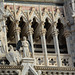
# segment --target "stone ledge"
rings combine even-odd
[[[35,66],[35,68],[34,66],[35,70],[52,70],[65,71],[75,71],[75,68],[71,67],[53,67],[41,66]]]
[[[25,63],[34,63],[34,58],[22,58],[22,62]]]
[[[2,65],[4,66],[0,66],[0,69],[18,69],[22,70],[22,66],[6,66]]]
[[[47,2],[54,3],[64,3],[64,0],[59,1],[61,0],[16,0],[15,1],[19,1],[30,2],[44,2],[49,3]],[[14,1],[14,0],[4,0],[7,1]]]

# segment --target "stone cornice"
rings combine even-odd
[[[22,70],[23,67],[21,66],[0,66],[0,69],[18,69]]]
[[[75,68],[71,67],[53,67],[41,66],[35,66],[35,68],[34,66],[35,70],[52,70],[65,71],[75,71]]]
[[[59,1],[61,0],[4,0],[7,1],[19,1],[30,2],[40,2],[49,3],[47,2],[54,3],[64,3],[64,0]]]

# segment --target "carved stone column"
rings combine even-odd
[[[20,27],[16,27],[14,32],[15,32],[16,44],[20,39]]]
[[[64,35],[66,39],[67,46],[68,52],[68,54],[71,54],[71,50],[70,41],[70,33],[67,29],[65,32],[64,30]]]
[[[31,28],[31,25],[33,24],[29,23],[28,24],[28,30],[27,28],[28,40],[30,41],[32,49],[32,57],[34,57],[34,51],[33,40],[33,36],[32,38],[33,34],[33,28]]]
[[[71,61],[72,59],[72,53],[71,52],[72,48],[71,50],[70,39],[70,31],[69,30],[65,30],[64,33],[64,35],[66,39],[66,41],[68,53],[71,57]],[[73,66],[73,63],[71,62],[70,61],[71,65],[69,66]]]
[[[19,25],[19,21],[16,22],[16,28],[15,26],[14,31],[16,40],[16,44],[20,39],[20,27],[17,25]]]
[[[75,5],[74,0],[71,0],[72,4],[73,13],[75,10]]]
[[[57,59],[58,65],[60,68],[61,64],[61,61],[60,52],[58,40],[58,29],[55,27],[57,26],[56,23],[55,23],[52,28],[52,32],[54,43],[55,49],[56,55],[57,53]]]
[[[46,41],[45,37],[46,31],[46,29],[42,28],[40,32],[41,40],[42,45],[42,49],[44,53],[45,57],[45,62],[46,66],[48,66],[48,62],[47,53]]]

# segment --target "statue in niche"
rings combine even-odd
[[[9,50],[10,48],[10,52],[6,54],[6,57],[7,59],[10,63],[10,65],[15,65],[19,64],[21,60],[21,56],[17,50],[15,52],[12,45],[10,45]]]
[[[26,39],[26,37],[23,37],[22,45],[23,47],[23,53],[24,57],[30,57],[29,45],[29,43]]]

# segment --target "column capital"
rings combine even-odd
[[[66,38],[70,36],[70,34],[71,34],[69,30],[65,30],[64,33],[64,35]]]
[[[54,35],[52,36],[58,35],[58,29],[54,29],[51,34]]]
[[[33,28],[29,28],[27,32],[27,34],[33,34],[33,30],[34,32]]]
[[[32,25],[32,21],[30,20],[26,22],[27,27],[29,25],[33,26]]]
[[[45,25],[44,21],[41,21],[41,25],[45,26],[43,25]]]
[[[19,25],[19,21],[17,20],[15,20],[15,22],[18,26]]]
[[[20,27],[16,27],[14,30],[15,33],[18,32],[20,33],[21,31]]]
[[[44,28],[40,30],[40,35],[45,35],[46,33],[46,29]]]
[[[55,21],[54,21],[51,26],[53,26],[51,27],[57,26],[57,22]]]

